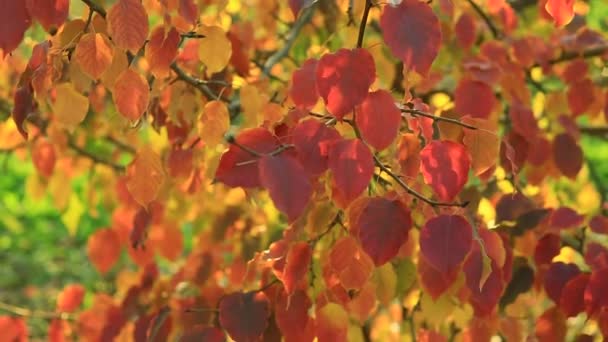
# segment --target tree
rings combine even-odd
[[[494,334],[515,342],[530,336],[549,341],[588,339],[608,335],[608,296],[607,201],[608,168],[605,163],[608,111],[605,71],[608,53],[606,4],[601,1],[409,0],[382,2],[369,0],[291,1],[129,0],[0,0],[0,47],[4,53],[0,139],[3,154],[18,156],[34,166],[24,197],[49,192],[68,232],[74,236],[87,216],[102,217],[86,235],[86,251],[91,267],[112,286],[106,290],[79,284],[66,285],[57,297],[55,309],[41,311],[1,302],[0,341],[26,341],[31,318],[44,318],[49,339],[164,341],[169,340],[303,341],[380,340],[489,340]]]

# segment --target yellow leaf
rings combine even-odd
[[[435,301],[429,294],[423,293],[420,302],[421,311],[422,315],[431,326],[436,327],[440,326],[445,320],[447,316],[451,314],[456,307],[454,299],[448,294],[444,294]]]
[[[89,102],[88,98],[76,91],[71,83],[63,83],[55,86],[56,94],[56,100],[52,107],[55,117],[59,123],[65,126],[69,129],[72,130],[83,121],[88,111],[89,106]]]
[[[165,178],[164,172],[160,158],[150,147],[144,146],[137,154],[136,158],[129,166],[127,170],[127,180],[126,184],[129,192],[138,203],[145,207],[157,197]]]
[[[482,271],[480,277],[480,278],[479,286],[480,292],[491,274],[492,270],[490,257],[486,253],[484,248],[481,249],[482,261]]]
[[[260,114],[263,107],[267,102],[266,98],[260,94],[259,90],[255,86],[251,85],[245,85],[241,88],[240,93],[241,107],[244,113],[244,127],[257,127],[260,123]]]
[[[376,295],[378,299],[383,305],[388,306],[394,297],[397,284],[397,277],[394,269],[391,263],[387,263],[382,266],[377,268],[375,271]]]
[[[223,140],[224,135],[228,130],[230,126],[230,118],[227,106],[221,101],[214,100],[205,104],[204,108],[199,120],[199,133],[202,139],[208,146],[212,148],[221,143]]]
[[[202,62],[207,68],[207,73],[212,74],[223,70],[229,63],[232,52],[232,46],[230,41],[227,37],[225,32],[219,26],[203,26],[200,30],[201,35],[202,34],[206,36],[200,40],[200,46],[198,52],[199,57]]]
[[[104,85],[113,92],[114,85],[119,76],[128,68],[128,60],[126,55],[123,50],[117,47],[114,47],[112,63],[105,71],[101,76],[101,80]]]
[[[82,215],[85,211],[85,207],[76,194],[72,193],[69,200],[67,210],[62,214],[61,219],[65,225],[68,231],[70,236],[74,236],[77,231],[79,222]]]

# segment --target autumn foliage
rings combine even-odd
[[[96,226],[82,248],[89,265],[113,286],[104,290],[73,283],[63,284],[54,306],[43,313],[1,302],[0,341],[28,341],[30,319],[42,316],[49,341],[404,341],[488,341],[495,335],[510,341],[586,341],[608,337],[608,174],[605,167],[608,112],[608,20],[595,12],[608,13],[603,1],[559,0],[396,0],[289,0],[215,1],[209,0],[0,0],[0,108],[11,108],[0,119],[0,151],[34,166],[26,196],[51,195],[69,234],[76,234],[80,217],[108,214],[108,224]],[[87,195],[80,196],[69,183],[77,177],[87,177]]]

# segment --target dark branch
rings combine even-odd
[[[438,116],[418,110],[414,109],[401,109],[402,112],[405,113],[411,114],[413,116],[421,116],[429,118],[434,120],[435,121],[442,121],[457,125],[473,130],[477,130],[478,128],[474,126],[465,123],[459,120],[445,117]]]
[[[373,5],[371,0],[366,0],[365,7],[363,12],[362,19],[360,24],[358,36],[357,41],[357,48],[361,48],[363,44],[364,34],[365,36],[365,31],[370,10]]]
[[[494,23],[488,15],[472,0],[467,0],[467,1],[473,8],[486,24],[490,30],[494,38],[499,39],[500,39],[501,35],[500,31],[498,29]]]

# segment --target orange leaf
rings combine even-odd
[[[496,165],[499,157],[500,141],[496,127],[488,120],[464,116],[461,121],[477,128],[476,130],[468,129],[463,130],[464,135],[463,142],[467,148],[471,156],[472,168],[477,176],[481,175],[489,169]]]
[[[144,44],[148,35],[149,29],[148,16],[146,10],[140,0],[118,0],[107,13],[108,31],[113,40],[118,47],[128,50],[135,54]]]
[[[564,26],[572,20],[574,16],[574,6],[575,0],[548,0],[545,5],[545,9],[551,16],[554,20],[555,26],[558,27]]]
[[[76,310],[81,304],[83,300],[85,292],[85,288],[79,284],[67,285],[59,295],[57,301],[57,310],[61,312],[72,312]]]
[[[87,244],[87,255],[97,270],[102,274],[108,272],[110,269],[116,262],[120,256],[120,242],[119,237],[115,231],[111,229],[102,229],[97,231],[89,237]]]
[[[139,119],[147,109],[150,94],[148,84],[142,76],[132,69],[127,69],[119,76],[114,85],[113,95],[113,99],[119,112],[128,119],[133,120]]]
[[[113,49],[108,38],[101,34],[97,33],[86,33],[80,40],[75,50],[74,55],[75,60],[79,63],[84,73],[85,73],[94,79],[99,79],[105,70],[106,71],[112,63],[113,57]]]
[[[72,83],[63,83],[55,86],[56,94],[56,99],[53,105],[53,111],[58,122],[65,126],[69,129],[73,129],[84,120],[89,108],[89,101],[87,97],[79,93],[74,87]]]
[[[137,156],[127,169],[127,188],[135,200],[140,204],[145,207],[156,198],[164,181],[165,177],[161,161],[158,155],[150,148],[146,146],[142,150],[138,151]]]
[[[163,26],[160,26],[153,31],[146,47],[146,58],[150,65],[151,72],[158,78],[162,78],[168,76],[170,72],[170,68],[169,67],[177,55],[180,38],[179,32],[173,27],[167,33]]]

